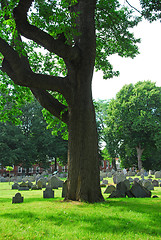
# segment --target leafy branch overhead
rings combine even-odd
[[[3,58],[1,70],[7,73],[10,78],[17,84],[21,86],[29,87],[45,108],[51,99],[49,90],[63,94],[69,105],[70,94],[74,83],[69,81],[69,70],[73,65],[79,66],[81,52],[79,44],[81,33],[78,27],[77,18],[80,14],[77,8],[77,1],[62,1],[24,1],[2,0],[0,13],[1,15],[0,22],[1,26],[0,37],[0,51],[4,57]],[[113,68],[108,60],[108,56],[117,52],[120,56],[133,57],[138,53],[138,49],[136,45],[139,42],[128,29],[136,25],[140,19],[132,17],[132,12],[122,6],[116,1],[105,1],[97,1],[97,5],[95,14],[96,28],[96,52],[95,69],[98,70],[102,69],[104,73],[104,78],[112,77],[119,74],[117,71],[113,73]],[[57,101],[53,100],[55,106],[54,114],[60,119],[67,123],[67,116],[62,118],[60,112],[67,107],[59,104],[59,108]],[[42,101],[42,93],[45,100]],[[1,82],[5,82],[4,77]]]

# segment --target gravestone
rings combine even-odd
[[[161,178],[161,171],[156,171],[155,174],[155,178]]]
[[[103,179],[102,175],[101,177],[100,175],[100,181],[104,180]]]
[[[139,178],[134,178],[133,182],[139,182]]]
[[[12,198],[12,203],[22,203],[23,202],[23,198],[20,193],[16,193],[15,195],[16,196]]]
[[[157,180],[153,180],[152,183],[154,187],[159,187],[159,182]]]
[[[58,189],[58,187],[63,187],[63,181],[58,178],[54,176],[50,177],[50,178],[48,182],[48,186],[53,189]]]
[[[144,187],[149,190],[154,190],[154,186],[153,185],[149,180],[144,180],[142,184],[143,186]]]
[[[137,182],[135,182],[132,187],[127,193],[128,197],[143,198],[147,197],[151,197],[151,192],[147,189],[141,185]]]
[[[52,188],[46,188],[43,192],[43,198],[54,198],[54,190],[53,192]]]
[[[111,193],[116,190],[116,187],[114,185],[111,185],[107,186],[107,187],[104,192],[104,193],[109,194],[107,193]]]
[[[46,178],[40,178],[37,183],[37,184],[39,188],[39,184],[41,188],[46,188],[46,184],[47,182]]]
[[[108,177],[107,176],[107,173],[105,172],[100,172],[100,176],[104,178]]]
[[[23,182],[19,184],[18,190],[20,191],[25,190],[29,190],[28,183],[24,182]]]
[[[128,171],[127,175],[130,176],[135,176],[135,172],[131,171]]]
[[[130,177],[128,179],[130,183],[133,183],[134,181],[134,179]]]
[[[112,173],[110,171],[108,174],[107,172],[107,177],[110,178],[112,178]]]
[[[108,184],[108,180],[103,180],[102,183],[103,184],[107,185]]]
[[[37,186],[39,190],[40,189],[41,191],[42,187],[42,182],[40,178],[37,182]]]
[[[32,184],[31,190],[39,190],[37,185],[35,183],[33,186]]]
[[[12,189],[18,189],[19,188],[19,184],[18,183],[14,183],[12,186]]]
[[[62,194],[62,198],[65,198],[67,193],[67,180],[63,183]]]
[[[32,188],[33,184],[29,179],[27,183],[27,184],[30,190]]]
[[[128,180],[124,180],[124,181],[118,183],[116,187],[116,191],[113,191],[109,197],[110,198],[125,198],[127,194],[127,190],[128,192],[130,188],[130,182]]]

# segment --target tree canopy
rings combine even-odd
[[[149,81],[139,82],[134,85],[132,84],[126,85],[117,93],[116,98],[110,101],[108,110],[107,121],[107,137],[109,140],[109,144],[113,146],[112,149],[121,154],[131,156],[135,148],[137,150],[138,162],[138,168],[141,169],[142,165],[141,156],[145,149],[149,151],[155,146],[156,148],[161,149],[161,141],[159,140],[161,137],[161,88],[156,86],[155,83]]]

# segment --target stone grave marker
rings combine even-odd
[[[159,187],[159,182],[157,180],[153,180],[152,183],[154,187]]]
[[[161,171],[156,171],[155,174],[155,178],[161,178]]]
[[[54,176],[52,176],[48,181],[48,186],[53,189],[58,189],[58,187],[63,187],[63,181],[58,178]]]
[[[43,198],[54,198],[54,190],[53,192],[52,188],[46,188],[43,192]]]
[[[140,198],[151,197],[151,192],[147,189],[137,182],[135,182],[132,187],[127,193],[128,197],[133,197]],[[129,192],[129,196],[128,194]]]
[[[107,187],[104,192],[104,193],[109,194],[107,193],[111,193],[116,190],[116,187],[114,185],[111,185],[107,186]]]
[[[62,198],[65,198],[67,193],[67,180],[63,183],[62,194]]]
[[[22,203],[23,202],[23,198],[20,193],[16,193],[15,195],[16,196],[12,198],[12,203]]]
[[[18,183],[14,183],[12,186],[12,189],[18,189],[19,188],[19,184]]]

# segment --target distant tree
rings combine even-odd
[[[44,168],[49,168],[49,163],[48,159],[51,157],[59,158],[63,163],[67,163],[67,141],[63,140],[59,133],[58,137],[51,134],[52,130],[47,128],[47,124],[43,118],[42,111],[42,107],[35,101],[33,101],[25,104],[21,110],[22,114],[17,121],[20,123],[17,127],[11,123],[5,122],[7,123],[0,123],[0,128],[1,132],[0,139],[0,152],[1,164],[4,166],[8,164],[13,164],[17,165],[21,163],[24,168],[28,170],[32,165],[36,163],[40,164]]]
[[[9,173],[9,185],[10,183],[10,173],[12,170],[13,172],[13,167],[11,166],[6,166],[6,171],[8,171]]]
[[[143,82],[139,82],[135,84],[125,85],[119,92],[116,96],[116,99],[111,100],[108,110],[108,114],[106,123],[107,125],[107,137],[109,141],[109,146],[118,153],[123,149],[127,153],[127,149],[136,149],[137,153],[138,163],[138,169],[142,169],[142,162],[141,158],[143,153],[146,149],[154,149],[151,147],[155,146],[159,149],[161,149],[161,145],[159,140],[161,137],[161,87],[156,87],[155,83],[148,81]]]

